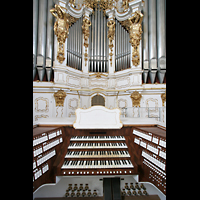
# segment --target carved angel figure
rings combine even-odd
[[[133,48],[133,46],[138,46],[140,42],[141,38],[142,31],[142,27],[141,25],[143,18],[143,14],[141,12],[137,11],[135,11],[135,15],[133,17],[129,18],[129,21],[132,22],[130,26],[130,32],[129,30],[130,36],[130,42]]]
[[[57,19],[54,25],[54,30],[55,34],[57,37],[58,42],[65,43],[65,39],[68,37],[69,31],[68,32],[69,26],[69,21],[67,17],[66,18],[66,13],[61,7],[61,6],[56,4],[55,7],[50,10],[51,14]]]

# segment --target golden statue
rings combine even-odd
[[[66,16],[66,12],[61,8],[61,6],[56,4],[55,7],[50,10],[51,14],[56,18],[56,21],[54,25],[54,30],[55,34],[57,37],[58,43],[57,60],[61,63],[63,62],[65,58],[64,55],[64,51],[65,41],[68,36],[69,32],[68,30],[69,28],[69,20]]]
[[[143,14],[141,12],[137,11],[136,10],[134,16],[128,19],[130,27],[129,26],[130,42],[133,48],[132,55],[132,62],[134,66],[140,65],[139,64],[140,59],[139,56],[139,46],[141,38],[142,30],[142,25],[141,25],[143,18]]]
[[[135,11],[135,15],[132,17],[128,19],[131,23],[130,24],[130,42],[132,46],[138,46],[140,43],[142,31],[142,27],[141,25],[143,18],[143,14],[141,12]]]
[[[50,10],[51,13],[57,20],[54,25],[54,30],[55,34],[57,37],[58,42],[60,42],[64,43],[66,38],[67,38],[69,31],[68,32],[69,26],[69,21],[66,17],[66,13],[65,12],[61,7],[61,6],[56,4],[54,8]]]

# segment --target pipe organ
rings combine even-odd
[[[33,3],[33,80],[34,80],[36,73],[37,70],[38,72],[39,80],[42,81],[46,72],[47,78],[48,82],[49,81],[51,80],[52,72],[53,60],[54,38],[53,28],[54,20],[52,15],[49,11],[54,5],[54,4],[53,0],[34,0]]]
[[[66,17],[66,22],[68,33],[65,44],[63,46],[62,59],[64,60],[63,65],[71,67],[87,73],[92,72],[97,73],[102,72],[111,73],[123,70],[135,68],[142,70],[142,79],[143,83],[153,83],[157,82],[161,83],[165,82],[166,66],[166,0],[146,0],[138,2],[134,1],[113,1],[113,3],[106,1],[94,1],[87,0],[83,1],[66,1],[66,5],[63,1],[56,1],[61,7]],[[56,6],[54,0],[33,0],[33,79],[35,80],[36,73],[39,80],[42,82],[45,76],[48,82],[52,79],[52,71],[53,61],[58,59],[55,51],[60,48],[59,44],[54,43],[55,37],[53,27],[57,19],[52,14],[50,10]],[[137,33],[136,28],[137,24],[136,19],[136,11],[140,12],[141,18],[140,23],[142,23],[142,41],[139,41],[140,37]],[[113,28],[114,32],[112,36],[112,44],[109,44],[109,22],[114,20]],[[87,29],[82,27],[85,26],[84,19],[88,19]],[[72,18],[77,20],[73,21]],[[56,47],[53,45],[59,45]]]
[[[79,70],[82,70],[82,36],[83,38],[81,27],[82,27],[83,17],[80,17],[69,29],[69,33],[67,45],[67,66],[69,66]]]
[[[90,27],[89,47],[89,72],[108,72],[108,44],[107,31],[108,33],[107,21],[106,16],[103,15],[103,11],[98,8],[96,8],[95,10],[94,8],[94,13],[90,18],[92,24]]]
[[[148,75],[150,78],[151,84],[155,82],[156,75],[157,76],[160,83],[163,83],[166,71],[166,27],[165,23],[166,13],[166,0],[145,0],[145,5],[143,9],[144,18],[143,25],[143,68],[144,70],[143,75],[143,79],[144,83],[148,83],[147,82]]]
[[[115,62],[115,71],[119,71],[125,69],[127,69],[131,67],[130,58],[131,60],[131,45],[129,42],[129,34],[127,30],[122,26],[118,20],[115,20],[116,25],[115,36],[116,37],[115,42]]]

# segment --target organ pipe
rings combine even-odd
[[[157,32],[158,50],[158,68],[163,69],[167,68],[166,67],[165,65],[166,65],[165,61],[166,55],[166,47],[165,32],[166,34],[165,25],[165,0],[160,0],[158,1],[157,2]]]
[[[157,52],[156,35],[156,0],[150,0],[149,3],[149,53],[150,65],[150,69],[157,69]]]
[[[82,28],[81,30],[82,25],[83,17],[82,17],[78,19],[78,21],[72,25],[69,29],[69,34],[67,44],[67,62],[67,66],[69,66],[79,70],[82,70],[82,38],[83,40],[82,33]]]
[[[44,61],[46,48],[46,33],[47,15],[47,0],[40,0],[39,3],[39,16],[38,33],[38,39],[37,56],[37,66],[42,66],[44,65]]]
[[[37,39],[38,23],[38,0],[34,0],[33,3],[33,55],[35,58],[37,51]]]
[[[148,34],[148,0],[146,0],[145,3],[144,9],[143,11],[144,15],[143,22],[143,67],[144,69],[148,69],[149,68],[148,63],[149,65],[149,56],[148,41],[149,43]]]
[[[100,60],[101,68],[100,67],[101,71],[100,69],[101,73],[103,70],[103,22],[102,24],[103,20],[103,12],[101,9],[101,32],[100,37],[101,35],[101,41],[100,39],[101,43],[101,50],[100,59],[101,61]]]
[[[50,12],[47,12],[47,33],[46,50],[46,66],[51,67],[52,65],[52,60],[53,44],[53,16]],[[53,0],[48,0],[48,11],[53,7]]]
[[[37,40],[38,24],[38,0],[34,0],[33,3],[33,79],[34,79],[36,71],[35,66],[36,68],[36,63],[37,47]]]
[[[90,19],[91,21],[91,25],[90,29],[91,33],[89,37],[90,37],[89,42],[90,40],[89,47],[89,57],[90,55],[89,63],[90,69],[89,67],[90,72],[106,72],[108,71],[107,66],[107,50],[108,46],[107,37],[107,21],[105,16],[103,16],[103,11],[99,11],[101,10],[99,8],[95,8],[94,14],[92,15]]]
[[[115,71],[119,71],[121,70],[130,68],[130,60],[131,48],[131,44],[129,42],[129,34],[127,30],[117,21],[119,20],[114,20],[116,21],[116,25],[115,36],[116,36],[115,47],[116,60]]]

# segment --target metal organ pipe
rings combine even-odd
[[[49,11],[53,6],[53,0],[48,0],[48,5],[47,20],[47,34],[46,49],[46,66],[50,67],[52,66],[51,63],[52,59],[53,43],[52,44],[53,38],[53,16]]]
[[[106,17],[104,17],[104,65],[105,67],[104,72],[108,72],[108,40],[107,36],[108,30]]]
[[[100,10],[98,13],[98,40],[97,51],[97,55],[98,57],[97,58],[98,62],[97,60],[98,65],[97,69],[98,73],[100,70],[99,70],[100,56],[100,47],[101,49],[100,42]]]
[[[157,33],[158,51],[158,73],[160,81],[161,82],[163,82],[164,77],[164,73],[161,71],[166,69],[166,40],[165,17],[165,0],[160,0],[158,1],[157,2]]]
[[[54,36],[53,31],[53,17],[51,13],[49,11],[54,5],[54,1],[52,0],[33,0],[33,80],[34,80],[36,73],[36,66],[38,73],[40,82],[41,81],[43,81],[43,78],[46,70],[47,77],[47,81],[50,81],[51,79],[52,68],[53,56]]]
[[[149,56],[148,41],[149,41],[148,38],[148,0],[146,0],[145,3],[145,4],[143,12],[144,15],[143,20],[143,67],[144,69],[148,69],[149,68],[148,63],[149,65]]]
[[[100,58],[101,70],[100,70],[102,73],[103,69],[103,22],[102,24],[103,20],[103,12],[101,9],[101,35],[100,33],[101,37],[101,51]]]
[[[130,68],[130,62],[131,44],[129,42],[129,34],[123,26],[122,28],[121,24],[117,21],[119,20],[115,20],[116,24],[115,39],[116,37],[115,46],[116,60],[115,71],[119,71],[125,69]]]
[[[69,66],[79,70],[82,70],[82,38],[83,40],[82,31],[82,23],[83,17],[80,17],[69,29],[69,33],[67,45],[67,55],[69,59],[67,59],[67,66]]]
[[[144,83],[146,83],[148,74],[150,75],[150,79],[151,83],[154,83],[156,79],[155,78],[157,73],[160,84],[161,83],[163,83],[164,77],[166,70],[166,25],[165,21],[166,7],[166,1],[164,0],[145,0],[145,5],[143,9],[144,16],[143,21],[143,71],[143,77]]]
[[[95,8],[94,13],[91,17],[91,25],[90,30],[91,30],[89,38],[89,57],[90,55],[89,64],[90,68],[89,69],[90,72],[107,72],[107,48],[108,44],[107,39],[107,21],[105,16],[103,16],[103,11],[98,8]]]
[[[150,0],[149,3],[149,53],[150,65],[150,69],[157,69],[157,52],[156,35],[156,0]]]
[[[46,37],[46,27],[47,19],[46,21],[47,15],[47,0],[43,0],[43,1],[40,0],[39,3],[39,18],[38,37],[38,41],[37,58],[37,66],[43,66],[44,64],[45,51]]]
[[[91,46],[90,57],[90,64],[91,66],[90,71],[94,72],[93,71],[93,59],[94,45],[94,15],[92,15],[91,19],[91,23],[92,25],[90,27],[91,33],[89,39],[90,43],[88,44],[92,44],[89,46]]]
[[[38,0],[34,0],[33,3],[33,79],[34,79],[36,71],[35,66],[36,68],[36,62],[37,46],[37,39],[38,23]]]
[[[94,72],[97,72],[96,62],[97,58],[96,56],[97,52],[97,44],[98,46],[97,39],[97,9],[95,9],[95,28],[94,26],[95,30],[95,38],[94,53],[94,60],[95,58],[94,67]]]

